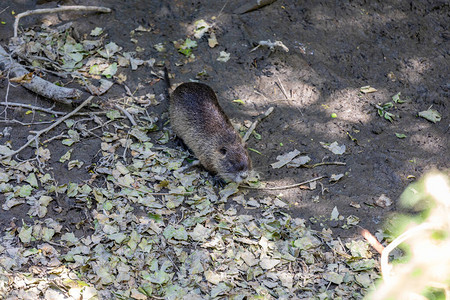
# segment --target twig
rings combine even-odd
[[[42,144],[46,144],[54,140],[64,138],[69,138],[69,136],[63,133],[60,134],[56,136],[54,136],[42,142]]]
[[[268,40],[266,41],[260,41],[257,46],[253,48],[253,49],[249,51],[252,52],[258,49],[259,47],[264,46],[268,46],[270,50],[270,51],[274,51],[276,46],[281,47],[285,52],[289,52],[289,49],[280,41],[270,42],[272,41]]]
[[[20,19],[23,17],[37,14],[52,13],[56,13],[66,11],[96,11],[100,12],[109,13],[111,12],[111,9],[105,7],[91,6],[60,6],[62,7],[43,9],[32,10],[26,11],[17,15],[14,24],[14,38],[17,38],[18,27]]]
[[[322,163],[318,163],[311,165],[303,165],[304,167],[309,168],[314,168],[318,166],[327,165],[333,165],[346,166],[346,163],[342,162],[320,162]]]
[[[0,15],[1,14],[9,8],[9,6],[7,6],[7,7],[0,11]]]
[[[114,104],[114,106],[125,114],[130,121],[133,126],[137,126],[137,124],[133,117],[127,110],[116,104],[115,106]]]
[[[259,122],[266,118],[268,116],[273,112],[274,108],[272,107],[270,107],[264,114],[259,116],[251,125],[249,129],[246,133],[243,138],[243,141],[246,142],[249,138],[251,134],[255,129]]]
[[[21,103],[7,102],[0,102],[0,105],[6,106],[19,107],[26,108],[32,110],[36,110],[46,112],[50,114],[58,115],[62,115],[66,114],[64,112],[60,112],[54,111],[48,108],[44,108],[30,105]]]
[[[278,81],[278,84],[280,88],[286,99],[290,99],[289,98],[285,89],[280,79],[277,77]]]
[[[228,4],[229,0],[225,1],[225,2],[218,14],[216,20],[217,18],[218,20],[221,15],[223,11],[227,4]]]
[[[237,14],[242,14],[256,10],[272,3],[276,1],[277,0],[258,0],[256,1],[252,0],[250,1],[246,1],[244,2],[245,4],[241,6],[234,10],[234,13]]]
[[[249,189],[262,190],[277,190],[294,188],[309,183],[322,179],[328,177],[326,176],[321,176],[303,182],[290,185],[286,186],[274,187],[269,187],[265,188],[246,186],[240,185],[240,187]]]
[[[0,105],[7,106],[18,107],[27,108],[31,110],[36,110],[46,112],[50,114],[59,115],[64,115],[68,114],[66,112],[54,111],[48,108],[44,108],[30,105],[21,103],[9,102],[0,102]],[[105,114],[108,112],[106,111],[98,111],[94,112],[80,112],[73,115],[79,116],[90,115],[98,115]]]
[[[0,157],[0,160],[2,160],[15,155],[17,154],[30,145],[34,140],[38,145],[38,139],[42,134],[46,133],[61,123],[75,114],[90,102],[94,97],[95,96],[91,96],[87,99],[76,108],[70,113],[60,118],[54,123],[50,126],[41,130],[36,132],[36,135],[32,138],[30,140],[17,150],[7,155],[3,156]]]
[[[19,124],[23,126],[37,125],[53,123],[55,121],[53,120],[49,121],[35,122],[28,123],[17,121],[19,120],[12,119],[14,120],[0,120],[1,123],[15,123]]]

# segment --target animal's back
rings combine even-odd
[[[193,83],[184,83],[177,87],[170,98],[170,114],[171,124],[174,131],[194,153],[206,169],[228,180],[240,181],[247,176],[251,163],[247,151],[243,145],[240,137],[233,127],[228,118],[220,106],[214,91],[207,84]]]

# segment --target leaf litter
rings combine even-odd
[[[76,284],[55,285],[57,278],[43,274],[28,273],[26,295],[34,295],[38,286],[42,288],[36,299],[50,291],[60,295],[85,293],[100,298],[127,298],[142,299],[157,297],[180,299],[186,296],[199,299],[209,296],[239,298],[244,296],[259,295],[265,297],[312,297],[322,292],[333,298],[350,293],[361,296],[367,292],[368,286],[361,285],[359,277],[362,273],[370,283],[378,277],[375,267],[355,270],[348,266],[357,262],[364,266],[370,258],[367,253],[355,252],[353,245],[342,248],[338,241],[333,239],[331,230],[315,231],[305,226],[305,221],[282,212],[273,202],[268,207],[263,203],[264,213],[261,217],[237,214],[236,204],[230,201],[232,195],[238,195],[245,201],[251,201],[233,184],[229,184],[217,194],[210,181],[197,170],[183,173],[175,172],[189,154],[171,149],[158,150],[148,142],[139,141],[130,145],[133,150],[130,164],[125,165],[115,153],[103,153],[114,156],[105,167],[109,170],[104,187],[90,186],[79,182],[57,187],[51,177],[42,184],[44,175],[35,168],[18,169],[15,160],[9,160],[0,171],[2,183],[12,187],[3,191],[7,199],[20,199],[32,204],[28,214],[39,216],[34,222],[19,224],[6,230],[0,240],[0,273],[9,275],[1,277],[0,286],[3,292],[20,296],[20,271],[26,271],[29,264],[78,280]],[[71,232],[62,232],[61,221],[46,218],[46,211],[55,190],[76,201],[90,211],[88,223],[92,224],[90,232],[81,236]],[[14,185],[11,180],[19,175],[34,184]],[[344,256],[336,255],[337,251],[353,253]],[[52,249],[51,253],[40,251],[43,247]],[[37,182],[41,182],[41,189],[32,188]],[[335,289],[326,289],[329,283],[334,283]]]
[[[288,205],[273,195],[260,199],[249,198],[246,192],[233,183],[218,189],[207,174],[199,169],[180,170],[189,156],[188,152],[165,147],[164,143],[169,137],[167,131],[159,141],[149,136],[150,132],[160,130],[154,125],[155,118],[144,114],[138,107],[152,97],[132,98],[136,109],[131,111],[141,126],[124,127],[120,111],[110,110],[105,117],[98,117],[95,122],[115,124],[115,131],[103,130],[99,164],[92,169],[92,180],[87,183],[73,182],[61,185],[36,162],[18,162],[11,158],[0,161],[0,191],[4,196],[3,211],[26,202],[29,206],[28,215],[34,217],[26,221],[13,221],[0,238],[0,293],[9,297],[42,299],[70,297],[74,299],[153,298],[183,299],[225,298],[240,299],[256,296],[264,298],[322,298],[335,299],[362,298],[378,277],[377,264],[364,241],[353,241],[343,245],[340,239],[334,238],[331,229],[313,230],[306,225],[306,221],[286,213],[281,209]],[[54,48],[38,45],[33,49],[56,62],[61,58],[61,69],[83,69],[83,61],[89,57],[98,59],[85,71],[110,77],[116,75],[118,63],[109,59],[127,59],[135,69],[144,62],[126,54],[119,56],[121,47],[112,42],[100,48],[104,40],[76,43],[67,32],[50,31],[44,35]],[[47,218],[48,208],[60,195],[75,202],[87,218],[73,227],[67,227],[61,218]],[[68,168],[82,168],[83,164],[71,152],[83,136],[83,130],[71,127],[75,122],[67,122],[69,128],[67,138],[61,143],[69,148],[59,161]],[[301,151],[295,150],[279,157],[272,167],[298,167],[311,161],[308,156],[298,156]],[[181,53],[190,57],[197,43],[188,38],[177,46]],[[35,151],[40,163],[45,164],[51,158],[50,150],[41,147]],[[261,211],[258,216],[237,213],[242,205]],[[345,146],[322,144],[335,154],[344,154]],[[210,29],[206,24],[197,22],[196,33],[203,35]],[[28,31],[28,44],[41,37],[40,33]],[[11,153],[10,144],[0,145],[0,154]],[[355,216],[348,216],[346,225],[353,226],[359,222]],[[126,163],[122,160],[124,148],[128,149],[130,160]],[[103,29],[95,28],[90,34],[94,37],[101,36]],[[96,93],[102,94],[110,85],[104,82]],[[343,218],[335,208],[331,218]],[[103,178],[101,185],[95,178]],[[76,228],[87,228],[82,233]]]

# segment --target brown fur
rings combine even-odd
[[[209,171],[219,176],[226,181],[234,181],[239,183],[248,176],[251,168],[251,162],[248,153],[243,144],[241,138],[220,106],[213,90],[207,84],[193,83],[184,83],[177,87],[170,98],[170,115],[171,125],[174,131],[194,153],[204,167]]]

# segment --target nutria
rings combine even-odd
[[[230,121],[219,104],[215,93],[207,84],[190,82],[179,85],[175,90],[170,98],[170,119],[172,128],[176,134],[193,152],[205,169],[218,176],[227,182],[232,181],[239,183],[243,180],[248,177],[251,166],[251,161],[240,136],[233,127]]]

